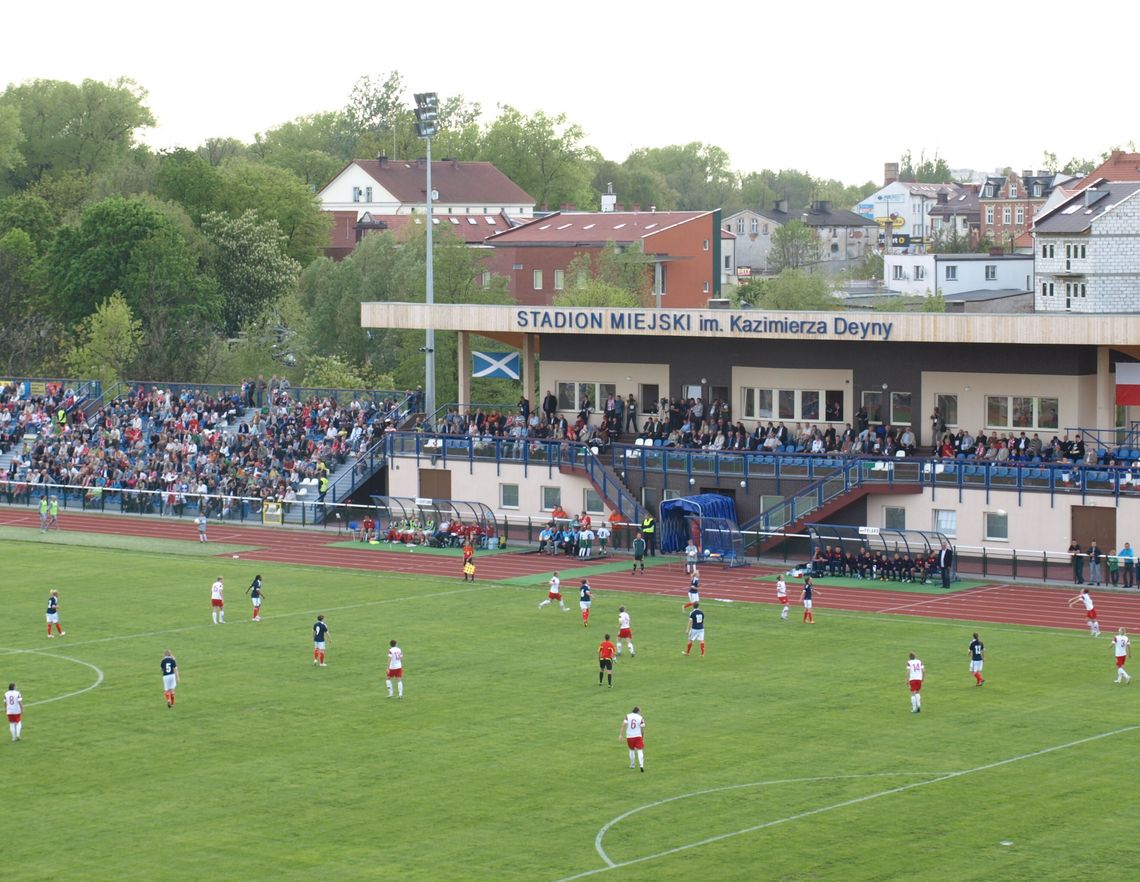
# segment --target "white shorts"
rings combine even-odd
[[[46,613],[46,622],[50,624],[59,622],[59,613]]]
[[[690,629],[689,636],[690,641],[704,642],[704,629]]]
[[[591,601],[580,601],[580,608],[583,610],[588,610],[591,605]]]
[[[326,646],[325,642],[314,642],[314,649],[319,650],[324,650]]]
[[[169,674],[167,675],[163,675],[163,687],[165,691],[172,691],[176,688],[177,682],[177,676],[174,674]]]
[[[688,593],[689,601],[694,603],[699,601],[699,592],[690,590]]]
[[[261,605],[261,597],[254,597],[256,598],[251,598],[253,607],[258,609]]]
[[[969,664],[969,670],[971,673],[980,672],[983,670],[983,661],[979,660],[971,660]]]
[[[805,610],[811,610],[814,602],[810,599],[805,599],[803,602],[803,606]]]

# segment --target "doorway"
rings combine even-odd
[[[419,468],[419,497],[448,500],[452,498],[451,481],[451,470],[443,469]]]
[[[1096,540],[1099,548],[1105,553],[1116,550],[1116,508],[1109,506],[1080,506],[1074,505],[1071,509],[1071,536],[1084,549],[1088,548],[1092,540]]]

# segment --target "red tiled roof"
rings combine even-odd
[[[530,222],[513,230],[495,235],[488,243],[494,245],[503,244],[516,245],[563,244],[604,245],[609,242],[627,244],[647,238],[666,229],[710,215],[708,211],[663,211],[656,212],[559,212]]]
[[[1101,179],[1110,182],[1129,182],[1140,181],[1140,153],[1126,153],[1115,149],[1102,164],[1088,174],[1077,188],[1082,189]]]
[[[497,232],[502,232],[511,228],[511,224],[502,214],[476,215],[458,215],[434,214],[434,230],[448,229],[455,233],[467,244],[481,243],[487,238]],[[387,224],[389,229],[397,233],[412,224],[422,227],[427,217],[422,214],[405,214],[389,216],[375,216]]]
[[[438,202],[472,205],[476,204],[533,206],[536,200],[489,162],[461,162],[448,160],[432,162],[432,186],[439,194]],[[402,203],[418,204],[425,202],[426,172],[425,163],[416,161],[385,160],[355,160],[354,163],[366,172]]]

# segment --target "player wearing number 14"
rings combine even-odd
[[[386,682],[388,698],[393,698],[393,680],[395,680],[398,688],[398,698],[402,699],[404,691],[403,672],[403,654],[394,638],[390,643],[388,654],[389,659]]]
[[[907,663],[907,677],[910,693],[912,708],[912,713],[921,713],[921,692],[924,675],[924,664],[917,658],[915,653],[911,652]]]

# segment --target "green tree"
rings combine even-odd
[[[625,165],[631,169],[652,170],[658,173],[676,195],[676,207],[681,210],[706,210],[722,206],[730,195],[736,190],[737,180],[731,169],[728,154],[719,147],[699,142],[692,142],[688,144],[636,150],[627,158]]]
[[[55,372],[61,327],[42,312],[41,305],[43,298],[42,274],[38,270],[39,251],[34,240],[24,229],[14,227],[0,234],[0,337],[4,342],[0,349],[0,372],[10,376],[16,374],[32,375]]]
[[[198,153],[184,149],[176,149],[161,155],[155,191],[160,198],[174,202],[182,206],[196,223],[207,213],[216,210],[220,201],[223,182],[219,171]]]
[[[251,152],[263,162],[291,171],[295,176],[313,190],[321,188],[352,158],[358,139],[347,116],[341,112],[326,112],[297,118],[256,136]]]
[[[58,223],[56,217],[47,201],[31,192],[24,192],[0,199],[0,235],[12,230],[21,230],[28,235],[37,253],[42,254],[54,236]]]
[[[500,105],[498,116],[485,131],[481,147],[481,157],[495,166],[534,198],[537,204],[555,206],[566,203],[587,205],[596,202],[590,186],[594,164],[599,157],[596,151],[584,143],[584,131],[579,125],[568,122],[564,113],[552,116],[540,111],[528,117],[510,105]]]
[[[837,299],[828,281],[821,276],[809,274],[798,270],[786,269],[774,277],[754,278],[736,288],[735,303],[738,307],[778,311],[808,310],[821,311],[839,310],[843,308],[842,302]]]
[[[199,156],[212,166],[216,168],[230,161],[245,158],[250,149],[243,142],[235,138],[222,138],[216,137],[205,140],[196,150]]]
[[[902,155],[900,162],[900,180],[907,182],[934,183],[951,182],[953,178],[949,164],[936,152],[933,157],[927,158],[924,150],[920,152],[916,161],[911,152],[908,148]]]
[[[85,318],[79,327],[76,342],[66,355],[66,363],[73,375],[99,379],[105,387],[127,377],[141,349],[143,338],[141,322],[134,318],[130,308],[120,293],[116,292],[98,305],[95,312]]]
[[[301,266],[285,253],[285,239],[274,220],[261,223],[255,210],[249,210],[234,218],[216,211],[203,217],[202,229],[210,245],[210,266],[222,292],[223,331],[228,336],[235,334],[246,322],[260,314],[266,307],[278,301],[294,288]]]
[[[20,124],[20,114],[15,106],[0,106],[0,173],[5,173],[14,169],[22,160],[22,155],[19,148],[24,139]]]
[[[351,389],[377,389],[381,390],[390,389],[394,386],[394,382],[390,376],[379,374],[350,365],[337,356],[312,355],[307,359],[302,382],[305,387]]]
[[[820,243],[816,231],[800,220],[793,220],[776,228],[772,234],[768,262],[769,269],[779,272],[785,269],[798,269],[818,263],[820,256]]]
[[[73,171],[88,175],[111,168],[129,152],[139,129],[154,125],[154,118],[144,103],[146,92],[129,78],[106,83],[88,79],[79,84],[52,80],[34,80],[8,87],[0,98],[0,108],[14,108],[19,116],[23,140],[20,146],[22,159],[8,175],[9,187],[18,190],[42,179]]]
[[[222,185],[218,208],[235,217],[252,208],[263,221],[274,220],[286,238],[286,250],[289,256],[304,265],[320,255],[329,242],[330,219],[321,209],[311,190],[289,171],[262,163],[234,161],[221,167],[220,174]]]
[[[627,290],[595,279],[589,279],[556,295],[553,300],[553,305],[560,307],[637,307],[643,304]]]
[[[611,305],[633,306],[648,305],[652,302],[652,258],[645,256],[641,241],[620,252],[614,242],[609,242],[596,255],[586,252],[576,255],[569,263],[566,271],[567,291],[583,301],[592,297],[604,299],[616,296],[614,292],[621,292],[620,303],[615,302]],[[585,302],[574,304],[569,301],[564,305],[592,305]]]

